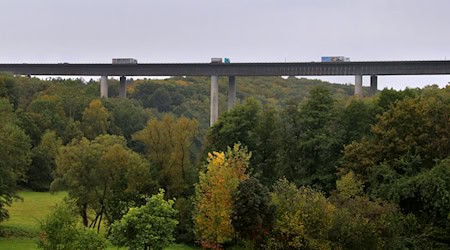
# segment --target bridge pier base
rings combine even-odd
[[[107,78],[109,77],[105,76],[101,76],[100,85],[100,97],[103,98],[108,98],[108,83]]]
[[[211,89],[210,108],[210,126],[211,126],[218,120],[219,108],[219,87],[218,82],[219,76],[215,75],[211,76]]]
[[[122,98],[126,98],[126,78],[125,76],[121,76],[120,78],[119,91],[119,97]]]
[[[231,110],[234,106],[236,102],[236,77],[234,76],[229,76],[229,81],[228,98],[228,110]]]
[[[377,84],[378,80],[377,79],[377,75],[371,75],[370,88],[370,95],[375,95],[377,91]]]
[[[363,95],[362,90],[362,75],[356,75],[355,78],[355,90],[354,95],[360,97],[364,96]]]

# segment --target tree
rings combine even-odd
[[[340,112],[339,117],[339,123],[341,128],[342,134],[342,143],[345,145],[349,144],[353,141],[360,140],[364,136],[369,135],[371,126],[376,122],[376,110],[375,105],[371,102],[366,101],[361,99],[352,99],[350,103]]]
[[[235,144],[233,149],[229,148],[226,153],[220,152],[215,152],[208,155],[208,164],[206,173],[201,172],[199,178],[199,182],[196,186],[194,221],[195,232],[202,246],[212,248],[220,248],[221,244],[231,240],[234,234],[234,229],[232,225],[231,219],[233,208],[232,195],[236,190],[240,182],[247,179],[248,175],[245,173],[249,163],[250,155],[245,148],[240,148],[240,145]]]
[[[60,146],[62,146],[62,142],[60,138],[59,139],[54,131],[46,131],[43,135],[39,145],[32,149],[32,162],[30,167],[27,172],[27,180],[26,184],[33,190],[38,191],[48,191],[53,180],[53,175],[56,168],[56,164],[55,160]]]
[[[336,248],[347,249],[395,249],[410,248],[412,232],[407,230],[415,221],[415,216],[405,216],[400,213],[396,205],[379,199],[371,200],[364,192],[363,187],[363,183],[357,179],[353,172],[349,172],[337,180],[337,188],[329,198],[329,201],[333,203],[336,207],[333,217],[332,227],[328,235],[333,244]]]
[[[280,149],[280,153],[281,159],[279,167],[284,169],[284,176],[299,185],[310,185],[321,190],[328,192],[334,188],[335,178],[335,172],[342,147],[340,140],[335,103],[330,91],[323,87],[317,87],[311,90],[309,98],[299,106],[296,104],[288,106],[285,110],[283,115],[282,132],[282,139],[283,143]]]
[[[260,119],[261,105],[256,99],[245,99],[244,104],[238,105],[228,112],[222,115],[216,123],[211,128],[209,134],[209,139],[213,151],[223,151],[237,143],[244,145],[251,151],[256,148],[255,141],[257,135],[254,131]]]
[[[89,104],[91,100],[99,97],[99,93],[92,93],[92,86],[84,83],[81,79],[68,79],[54,78],[50,81],[53,82],[45,92],[49,95],[55,95],[60,97],[66,116],[70,119],[74,120],[81,121],[83,112]]]
[[[231,110],[222,115],[216,123],[211,128],[208,133],[208,146],[214,151],[223,151],[237,143],[247,147],[252,154],[250,165],[256,176],[266,185],[270,185],[282,174],[277,170],[276,165],[279,160],[278,155],[280,144],[280,120],[278,112],[275,106],[269,104],[262,106],[255,98],[247,98],[243,104],[237,105]]]
[[[84,110],[82,118],[82,124],[81,122],[82,129],[86,138],[90,139],[94,139],[98,135],[106,134],[109,127],[110,123],[109,119],[110,115],[107,109],[102,106],[101,100],[97,99],[90,102],[89,106]]]
[[[172,200],[164,200],[164,190],[160,189],[160,192],[149,199],[145,205],[138,207],[132,207],[123,217],[123,218],[113,223],[111,233],[109,237],[112,243],[117,246],[127,247],[130,249],[136,249],[151,250],[149,249],[161,250],[171,244],[174,240],[174,235],[175,228],[179,221],[175,220],[177,212],[173,207],[174,201]]]
[[[17,126],[17,119],[15,115],[12,111],[12,107],[8,100],[4,98],[0,98],[0,149],[0,222],[9,217],[6,207],[12,203],[12,199],[17,196],[15,195],[16,187],[16,182],[25,180],[25,174],[30,162],[30,151],[31,147],[30,143],[30,139],[21,128]]]
[[[170,107],[172,103],[172,98],[170,94],[166,88],[164,87],[160,87],[156,89],[156,90],[152,95],[148,97],[148,102],[150,106],[155,108],[160,112],[166,112],[170,111]]]
[[[82,217],[84,226],[100,229],[101,223],[105,217],[109,224],[121,217],[128,207],[137,200],[138,201],[139,194],[153,192],[155,185],[150,176],[150,169],[148,164],[142,157],[125,146],[125,139],[122,137],[107,135],[102,135],[91,141],[84,138],[79,141],[74,141],[67,145],[62,147],[56,159],[57,166],[56,171],[56,177],[52,185],[51,189],[56,190],[65,188],[69,193],[69,197],[76,200],[76,204]],[[90,211],[94,212],[95,216],[90,222],[88,216]]]
[[[372,127],[370,135],[345,147],[341,170],[344,174],[352,170],[365,184],[368,190],[377,196],[389,199],[395,197],[394,184],[399,178],[406,176],[414,176],[424,170],[432,168],[438,160],[446,159],[450,150],[450,125],[448,121],[450,112],[450,91],[445,90],[432,90],[424,91],[423,95],[412,98],[407,98],[392,105],[383,115],[379,116],[376,124]]]
[[[73,207],[69,204],[62,203],[56,206],[53,210],[44,220],[40,222],[40,230],[37,243],[38,247],[47,250],[63,250],[80,249],[93,250],[106,249],[106,242],[103,237],[92,230],[79,227],[77,221]]]
[[[344,175],[350,172],[354,173],[357,180],[364,184],[364,191],[373,199],[381,198],[398,204],[402,212],[414,214],[417,218],[419,232],[414,232],[421,238],[420,242],[428,242],[427,246],[437,248],[448,244],[449,240],[447,236],[450,231],[450,226],[448,222],[448,181],[446,177],[448,167],[447,160],[450,149],[450,89],[426,88],[415,96],[396,101],[377,119],[377,123],[372,127],[370,135],[345,147],[340,170],[340,175]]]
[[[147,157],[155,167],[156,171],[155,175],[158,179],[160,185],[165,188],[170,196],[177,196],[187,193],[193,182],[194,170],[191,159],[191,153],[194,136],[196,135],[198,126],[198,121],[182,117],[177,119],[172,115],[166,113],[161,120],[155,119],[150,120],[145,128],[134,135],[133,139],[144,143],[147,150]]]
[[[334,205],[327,201],[323,194],[308,187],[303,187],[297,188],[294,184],[290,183],[285,179],[280,179],[274,186],[274,190],[272,194],[272,202],[276,207],[276,217],[272,234],[268,242],[269,249],[331,249],[331,242],[328,238],[328,233],[332,225],[333,216],[335,209]]]
[[[7,98],[9,102],[13,105],[14,108],[17,108],[19,100],[18,91],[17,89],[15,80],[13,76],[0,74],[0,98]]]
[[[255,248],[259,248],[264,241],[271,229],[274,210],[270,203],[269,190],[264,186],[255,178],[250,178],[239,183],[236,192],[232,194],[233,203],[232,224],[239,236],[243,239],[249,240],[253,243]]]
[[[124,136],[129,143],[133,134],[145,127],[147,119],[149,118],[149,114],[143,108],[136,100],[133,100],[121,98],[110,98],[102,101],[104,103],[105,107],[110,113],[110,126],[109,130],[111,133]]]
[[[40,140],[47,129],[48,130],[52,130],[56,132],[58,136],[62,136],[65,129],[67,118],[65,115],[60,96],[48,95],[44,94],[34,99],[27,108],[27,120],[22,122],[27,132],[31,138],[34,145],[38,145]],[[34,131],[28,129],[29,127],[35,129]],[[34,123],[35,127],[30,124],[28,123]]]

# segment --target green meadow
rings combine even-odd
[[[19,200],[16,200],[8,210],[10,214],[10,218],[0,224],[0,249],[17,250],[29,250],[38,249],[36,243],[36,239],[39,229],[39,224],[57,203],[61,202],[68,193],[60,192],[52,194],[47,192],[42,192],[22,191],[17,194],[23,199]],[[165,249],[168,250],[192,250],[197,249],[181,244],[175,244]],[[108,249],[120,249],[115,247],[111,247]]]

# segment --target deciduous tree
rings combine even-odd
[[[57,165],[56,172],[56,177],[52,185],[52,190],[64,188],[68,190],[70,197],[76,200],[78,208],[83,219],[83,224],[87,226],[100,228],[102,220],[106,217],[106,220],[110,223],[121,217],[128,207],[140,193],[152,192],[154,189],[154,184],[150,176],[150,171],[148,163],[139,155],[133,152],[125,146],[125,139],[122,137],[107,135],[102,135],[91,141],[84,138],[79,141],[74,141],[68,145],[61,148],[56,160]],[[95,217],[90,221],[88,217],[89,211],[94,211]]]
[[[174,235],[175,228],[178,223],[176,217],[177,211],[173,208],[174,200],[164,200],[164,191],[160,189],[160,192],[148,199],[145,205],[138,207],[132,207],[122,218],[113,224],[111,234],[109,238],[114,245],[127,247],[130,249],[136,249],[151,250],[149,249],[161,250],[165,247],[169,246],[174,240]]]
[[[24,180],[26,171],[31,161],[30,158],[30,151],[31,147],[29,138],[20,127],[16,125],[17,119],[12,111],[12,106],[6,98],[0,98],[0,178],[0,222],[9,217],[6,208],[6,206],[10,205],[14,196],[15,198],[16,182]]]
[[[97,99],[92,101],[89,105],[84,111],[83,113],[81,126],[84,133],[85,137],[92,140],[99,135],[106,134],[109,127],[110,123],[109,119],[110,115],[107,109],[102,106],[101,100]]]
[[[147,157],[155,168],[157,170],[156,175],[160,184],[163,188],[167,189],[167,193],[171,196],[178,196],[189,191],[189,189],[193,182],[194,169],[192,163],[192,157],[191,153],[194,136],[196,135],[198,126],[198,121],[182,117],[177,119],[172,115],[166,113],[161,120],[155,119],[151,119],[143,130],[135,134],[133,138],[144,143],[147,150]]]
[[[233,148],[229,148],[226,153],[220,152],[215,152],[208,155],[208,164],[206,173],[200,173],[199,182],[196,186],[194,222],[195,230],[197,236],[202,246],[212,248],[220,248],[221,244],[231,240],[234,235],[234,229],[232,225],[232,214],[233,208],[232,193],[235,192],[240,182],[249,178],[245,171],[248,167],[250,156],[246,149],[241,148],[237,143]]]

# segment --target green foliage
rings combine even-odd
[[[176,229],[175,234],[176,242],[182,242],[186,243],[191,244],[195,242],[194,226],[193,219],[193,209],[194,211],[193,197],[184,198],[186,197],[180,197],[175,200],[174,208],[178,211],[177,218],[178,223]]]
[[[327,237],[332,225],[335,206],[328,202],[322,193],[308,187],[303,187],[297,188],[294,184],[290,183],[285,179],[280,179],[274,186],[274,190],[272,194],[272,202],[276,207],[276,219],[272,233],[267,245],[269,249],[331,249],[331,242]]]
[[[101,100],[97,99],[90,102],[89,106],[84,110],[82,120],[82,129],[84,133],[85,137],[92,140],[99,135],[106,134],[110,124],[109,117],[110,115],[107,109],[102,106]]]
[[[65,125],[68,118],[65,115],[60,96],[48,95],[44,94],[34,99],[27,108],[26,120],[22,122],[27,128],[31,122],[36,127],[32,127],[31,126],[32,130],[26,129],[27,133],[31,138],[34,145],[38,145],[40,140],[47,129],[48,130],[52,130],[56,132],[58,136],[62,136],[65,129]]]
[[[70,204],[63,204],[58,205],[41,223],[39,235],[37,244],[39,248],[47,250],[79,249],[96,250],[106,248],[106,240],[100,235],[91,230],[79,227],[77,224],[77,220],[73,208]]]
[[[260,246],[264,241],[271,228],[273,220],[274,207],[270,206],[269,190],[264,186],[255,178],[250,178],[239,183],[236,192],[232,194],[233,204],[232,225],[239,236],[243,239],[249,240],[257,244],[255,246]]]
[[[399,178],[415,176],[424,170],[432,168],[437,160],[441,160],[447,157],[450,150],[450,124],[448,120],[450,112],[450,91],[434,91],[424,92],[425,96],[418,96],[413,99],[409,98],[397,102],[378,118],[378,122],[372,127],[371,136],[346,146],[342,162],[341,172],[353,171],[357,177],[367,183],[365,185],[374,195],[390,199],[396,197],[395,183]]]
[[[339,119],[339,124],[342,135],[342,143],[345,145],[349,144],[353,141],[360,140],[364,136],[370,135],[370,128],[376,121],[377,106],[372,102],[368,102],[367,100],[357,99],[352,99],[350,103],[341,111]]]
[[[250,151],[256,147],[255,137],[258,135],[254,131],[255,125],[259,122],[261,106],[255,99],[246,99],[243,105],[238,105],[232,110],[222,115],[216,123],[211,128],[209,135],[212,146],[212,150],[217,151],[223,151],[230,147],[236,143],[241,143],[249,148]]]
[[[336,183],[336,189],[339,193],[340,196],[346,199],[354,198],[355,197],[360,196],[364,193],[363,190],[363,183],[355,177],[353,172],[350,171],[350,172],[342,176]]]
[[[125,139],[122,137],[107,135],[102,135],[91,141],[84,138],[79,141],[74,141],[66,146],[62,147],[57,158],[56,178],[52,184],[51,190],[66,189],[69,193],[69,197],[75,199],[85,226],[95,227],[100,228],[101,222],[104,217],[110,223],[117,219],[121,218],[124,212],[138,197],[140,193],[151,193],[154,189],[154,184],[150,176],[150,170],[148,164],[142,157],[125,146]],[[90,225],[88,223],[88,212],[90,209],[94,210],[95,216]]]
[[[332,227],[328,235],[334,246],[344,249],[381,249],[388,246],[398,245],[399,246],[406,247],[403,231],[408,226],[403,222],[404,216],[399,213],[394,205],[380,201],[373,201],[364,196],[362,183],[356,178],[352,172],[341,177],[337,182],[337,189],[329,199],[336,207],[333,217]]]
[[[9,217],[6,208],[6,206],[10,205],[14,196],[15,198],[16,183],[24,179],[26,171],[30,163],[30,139],[21,128],[16,125],[17,119],[12,111],[11,103],[5,98],[0,98],[0,178],[0,222]]]
[[[15,81],[13,76],[0,74],[0,98],[5,98],[16,108],[17,108],[19,100],[19,96]]]
[[[253,172],[261,181],[267,185],[271,185],[278,177],[282,175],[275,167],[279,159],[277,154],[280,146],[279,134],[280,120],[276,107],[272,105],[268,105],[262,106],[260,102],[253,98],[248,98],[241,104],[236,106],[230,111],[222,115],[216,123],[211,128],[208,134],[209,147],[213,150],[220,151],[232,146],[237,142],[247,147],[252,154],[250,165]]]
[[[421,248],[439,248],[449,242],[448,232],[450,231],[448,216],[449,207],[448,202],[449,191],[448,168],[448,152],[450,152],[450,125],[449,121],[450,111],[450,89],[427,88],[420,92],[415,92],[411,95],[406,95],[391,103],[386,111],[378,117],[377,123],[372,127],[370,135],[345,147],[345,152],[342,160],[341,175],[354,171],[356,180],[364,184],[364,190],[374,199],[382,198],[398,204],[402,212],[415,214],[417,221],[411,226],[417,230],[408,232],[410,237],[406,241],[412,245]],[[398,235],[394,237],[405,238]],[[370,207],[366,203],[365,207]]]
[[[140,207],[133,207],[129,209],[128,213],[123,216],[123,218],[112,224],[111,234],[109,237],[112,243],[117,246],[125,246],[131,249],[156,249],[158,250],[168,246],[175,240],[173,236],[177,223],[176,217],[177,211],[173,208],[174,200],[164,200],[164,191],[160,188],[160,192],[148,199],[146,204]]]
[[[232,217],[233,206],[232,195],[236,190],[240,182],[248,178],[247,174],[245,173],[249,163],[250,155],[245,148],[240,148],[240,144],[236,144],[233,149],[229,148],[226,153],[220,152],[214,152],[208,156],[208,164],[206,173],[201,172],[199,178],[199,182],[196,186],[195,201],[194,224],[196,236],[199,240],[202,247],[215,248],[219,247],[224,243],[230,241],[234,235],[234,229],[232,225]]]
[[[99,94],[92,91],[92,84],[86,85],[82,80],[78,79],[63,79],[57,78],[52,80],[52,84],[44,91],[49,95],[55,95],[61,97],[61,102],[66,116],[67,118],[79,121],[82,119],[83,112],[89,104],[92,99],[98,98]]]
[[[56,164],[55,159],[58,152],[60,146],[62,146],[62,141],[59,139],[54,131],[46,131],[43,135],[39,145],[32,149],[32,162],[30,167],[27,172],[27,180],[26,185],[33,190],[38,191],[48,191],[53,180],[53,174],[56,168]]]
[[[155,168],[156,172],[154,174],[161,186],[166,189],[169,196],[178,196],[190,193],[194,178],[195,170],[192,163],[192,155],[193,139],[197,132],[198,124],[196,120],[185,118],[186,117],[176,118],[170,114],[166,114],[160,119],[151,119],[145,128],[134,135],[133,139],[144,143],[147,150],[147,157]]]
[[[299,185],[310,185],[321,190],[329,192],[334,188],[335,178],[335,173],[337,162],[340,156],[341,144],[337,119],[336,103],[331,94],[330,90],[322,87],[318,87],[311,90],[309,98],[301,106],[293,105],[285,109],[283,116],[283,124],[282,139],[283,143],[280,150],[280,168],[284,168],[284,176]]]
[[[125,137],[130,143],[132,134],[144,128],[149,115],[137,101],[128,99],[120,98],[109,98],[102,101],[106,108],[110,113],[110,126],[109,130],[114,134],[121,135]]]
[[[389,89],[385,88],[380,93],[377,98],[377,106],[381,108],[381,113],[387,110],[398,101],[401,101],[406,98],[412,98],[416,96],[416,90],[411,89],[407,89],[403,91],[397,91],[393,89]]]
[[[407,212],[415,212],[424,218],[440,223],[447,224],[444,222],[448,221],[450,208],[450,158],[447,158],[431,169],[423,171],[419,174],[413,177],[408,178],[408,177],[401,178],[397,183],[396,189],[399,191],[398,201]]]

